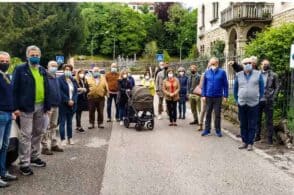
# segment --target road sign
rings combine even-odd
[[[162,54],[156,54],[156,60],[159,62],[164,61],[164,55]]]
[[[290,68],[293,68],[294,70],[294,44],[292,44],[291,47],[290,60]]]
[[[64,64],[64,56],[56,56],[56,62],[59,64]]]

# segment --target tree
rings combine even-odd
[[[148,14],[149,12],[149,7],[147,3],[144,3],[143,5],[139,7],[139,10],[144,14]]]
[[[147,43],[145,47],[144,53],[144,57],[147,59],[152,60],[154,60],[157,52],[158,50],[157,43],[154,41]]]
[[[194,44],[190,50],[189,52],[188,59],[190,60],[194,60],[199,57],[199,54],[198,49],[196,44]]]
[[[163,50],[164,60],[164,62],[170,62],[170,56],[167,50]]]

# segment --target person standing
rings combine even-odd
[[[260,71],[254,70],[253,69],[252,63],[249,58],[245,58],[242,62],[243,66],[243,71],[237,73],[234,84],[234,96],[235,100],[238,104],[240,121],[241,137],[242,137],[243,145],[238,148],[240,149],[248,149],[248,151],[252,151],[257,124],[259,108],[259,102],[263,95],[264,91],[264,82]]]
[[[112,63],[111,66],[111,72],[108,72],[105,77],[108,85],[109,91],[109,96],[107,100],[107,114],[108,118],[107,122],[111,122],[112,106],[112,102],[114,101],[116,109],[116,113],[115,115],[116,121],[119,121],[119,111],[117,103],[118,88],[118,84],[119,76],[117,65],[114,63]]]
[[[150,77],[150,72],[148,71],[146,71],[144,75],[144,77],[141,82],[142,85],[150,90],[150,94],[154,97],[155,93],[155,84],[154,80]]]
[[[210,134],[211,128],[211,123],[212,111],[214,111],[214,115],[215,119],[214,119],[216,134],[218,137],[222,137],[221,128],[221,112],[222,100],[226,101],[228,96],[228,82],[226,73],[223,69],[219,67],[219,60],[216,58],[211,58],[209,62],[210,66],[209,70],[206,71],[204,77],[203,81],[202,96],[203,101],[206,101],[206,109],[207,113],[206,114],[205,129],[202,134],[202,136],[206,136]]]
[[[56,72],[58,67],[58,65],[56,61],[50,61],[48,64],[48,84],[50,93],[49,94],[49,98],[51,105],[51,109],[49,113],[49,125],[45,134],[44,134],[41,142],[42,146],[42,151],[41,153],[45,155],[53,155],[52,151],[59,152],[63,152],[63,149],[59,147],[56,135],[58,124],[58,118],[59,108],[61,101],[61,96],[59,84],[58,80],[56,76]],[[48,146],[49,143],[51,143],[51,147]]]
[[[13,90],[11,81],[9,77],[6,73],[9,67],[10,59],[10,55],[6,52],[0,51],[0,100],[1,98],[0,105],[0,188],[7,187],[9,186],[8,181],[12,181],[17,179],[17,177],[11,174],[7,171],[6,164],[6,160],[7,152],[9,144],[9,139],[11,128],[12,120],[15,120],[13,101]]]
[[[261,70],[262,68],[261,74],[263,78],[265,86],[264,95],[261,99],[260,103],[259,104],[259,108],[258,127],[256,133],[255,141],[259,141],[261,139],[260,135],[261,133],[262,123],[262,119],[263,113],[265,114],[266,126],[267,131],[268,135],[268,139],[267,141],[269,145],[273,145],[273,135],[274,131],[273,122],[273,113],[274,101],[277,96],[280,87],[278,78],[277,74],[272,71],[270,65],[270,61],[266,59],[264,59],[261,64]]]
[[[76,80],[78,87],[78,97],[77,102],[76,121],[76,130],[81,133],[84,133],[85,131],[82,126],[81,123],[82,113],[83,111],[87,111],[89,110],[88,108],[87,89],[87,83],[85,77],[85,71],[82,69],[81,69],[77,72],[76,76]]]
[[[61,92],[61,96],[62,102],[59,108],[59,116],[60,126],[59,124],[60,138],[62,143],[62,147],[66,145],[65,138],[65,127],[66,125],[67,143],[67,144],[71,145],[75,144],[74,143],[72,139],[72,124],[73,116],[77,108],[77,99],[78,95],[77,88],[77,84],[75,80],[74,80],[72,76],[73,66],[69,64],[65,64],[64,66],[63,64],[64,75],[63,75],[58,78]]]
[[[128,74],[127,70],[122,70],[120,74],[120,77],[118,83],[118,91],[119,89],[118,98],[119,113],[120,125],[121,125],[125,124],[123,122],[125,115],[126,117],[126,112],[128,101],[128,94],[132,89],[132,87],[130,82],[128,79]]]
[[[188,82],[189,78],[186,76],[186,72],[184,67],[180,67],[178,70],[179,76],[178,74],[178,78],[180,85],[180,89],[179,96],[180,94],[179,103],[179,119],[185,119],[186,113],[186,104],[188,93]]]
[[[177,102],[178,102],[180,98],[179,94],[180,90],[180,84],[177,78],[175,77],[174,72],[172,69],[168,69],[167,72],[168,76],[163,82],[162,90],[166,100],[168,111],[170,123],[169,126],[177,126],[177,122],[176,124],[177,118]]]
[[[28,46],[26,52],[27,62],[24,64],[16,67],[13,77],[13,91],[14,97],[13,97],[16,115],[20,116],[20,129],[19,150],[20,170],[23,175],[27,176],[34,174],[30,166],[42,167],[46,167],[46,162],[40,159],[40,149],[42,136],[45,130],[45,124],[48,119],[48,113],[51,109],[49,97],[49,88],[47,74],[46,70],[40,65],[41,51],[37,46]]]
[[[103,114],[105,103],[105,97],[109,95],[109,91],[108,88],[107,83],[104,76],[100,74],[100,71],[98,67],[94,67],[92,71],[93,73],[93,77],[89,78],[88,81],[89,91],[88,95],[89,105],[89,122],[90,124],[89,129],[93,129],[95,126],[95,113],[97,109],[97,112],[98,128],[104,128],[103,122],[104,120],[104,112]]]
[[[200,102],[201,101],[197,102],[197,95],[195,94],[194,93],[195,88],[199,85],[200,79],[200,74],[197,73],[197,66],[195,65],[191,65],[190,68],[191,73],[189,77],[188,84],[188,88],[190,105],[194,120],[189,124],[192,125],[196,125],[200,122],[198,120],[197,103],[201,104],[200,103]]]
[[[163,68],[157,75],[156,78],[156,92],[159,98],[158,109],[158,120],[161,120],[162,118],[163,107],[164,95],[162,88],[163,82],[165,78],[166,80],[168,65],[166,62],[165,64],[159,65],[164,67]]]

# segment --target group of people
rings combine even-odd
[[[12,120],[19,119],[20,132],[19,143],[19,164],[20,172],[26,176],[34,174],[31,166],[40,167],[45,167],[47,163],[40,158],[40,154],[51,155],[55,152],[63,152],[67,144],[73,145],[73,119],[74,113],[76,118],[76,131],[82,133],[86,131],[82,126],[82,115],[83,111],[89,111],[89,124],[88,129],[94,129],[97,112],[97,128],[104,128],[104,113],[105,101],[107,105],[107,122],[118,121],[122,125],[127,112],[126,107],[128,100],[129,93],[135,85],[135,80],[126,68],[119,72],[117,64],[111,64],[110,71],[104,75],[97,66],[89,72],[80,68],[73,77],[73,66],[65,63],[62,68],[63,73],[60,77],[56,75],[59,66],[56,61],[50,61],[46,69],[40,65],[41,51],[37,46],[29,46],[26,51],[27,63],[16,67],[12,76],[6,75],[10,62],[10,55],[6,52],[0,52],[0,169],[0,187],[7,187],[9,181],[17,180],[16,176],[10,174],[6,168],[6,157]],[[226,73],[220,66],[218,58],[211,58],[204,73],[199,74],[196,65],[191,65],[188,72],[183,66],[175,70],[168,64],[160,61],[158,71],[153,76],[150,71],[146,71],[141,81],[141,85],[148,88],[152,96],[158,95],[158,120],[161,120],[164,109],[164,99],[166,103],[166,110],[169,117],[170,126],[177,126],[177,119],[186,119],[186,104],[189,100],[193,118],[191,125],[199,125],[198,131],[202,131],[202,136],[208,136],[211,132],[212,113],[214,112],[214,124],[216,136],[222,137],[221,124],[221,112],[222,102],[227,100],[229,93],[228,81]],[[277,75],[271,71],[269,60],[262,60],[261,72],[257,70],[257,58],[245,58],[240,66],[236,63],[230,63],[236,72],[234,87],[234,96],[239,108],[239,115],[241,135],[244,144],[239,148],[251,150],[254,142],[260,140],[261,120],[263,111],[265,112],[268,132],[268,142],[272,145],[273,129],[273,103],[279,88]],[[56,138],[59,131],[61,143]],[[115,106],[115,115],[112,119],[112,115]]]
[[[57,77],[57,73],[59,66],[56,61],[50,61],[46,69],[40,65],[41,55],[41,50],[36,46],[28,46],[26,52],[27,59],[25,64],[20,65],[15,68],[13,75],[8,75],[7,72],[10,66],[10,55],[6,52],[0,52],[0,150],[0,187],[5,187],[9,186],[8,182],[18,179],[17,177],[9,173],[6,166],[6,159],[12,122],[17,119],[19,126],[19,168],[21,173],[26,176],[33,174],[32,166],[37,167],[46,167],[46,162],[41,159],[40,154],[51,155],[55,152],[63,152],[66,145],[73,145],[73,116],[76,115],[76,130],[81,133],[85,132],[81,122],[82,114],[83,111],[89,111],[89,129],[95,128],[95,116],[97,111],[97,128],[104,128],[104,112],[105,98],[107,98],[107,122],[112,122],[112,104],[114,100],[116,108],[115,120],[120,121],[121,126],[126,113],[126,105],[128,98],[127,94],[135,85],[135,81],[127,69],[123,69],[119,74],[117,65],[114,62],[111,66],[111,71],[104,76],[98,67],[94,67],[91,71],[87,72],[82,69],[78,70],[74,76],[74,71],[73,66],[69,64],[62,65],[63,74]],[[59,143],[56,133],[59,132],[61,142]]]

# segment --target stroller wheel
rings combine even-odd
[[[142,130],[142,126],[138,123],[135,125],[135,129],[138,131],[141,131]]]
[[[129,128],[130,123],[129,119],[124,119],[124,126],[127,128]]]
[[[154,128],[154,121],[152,120],[146,124],[147,129],[149,130],[153,130]]]

